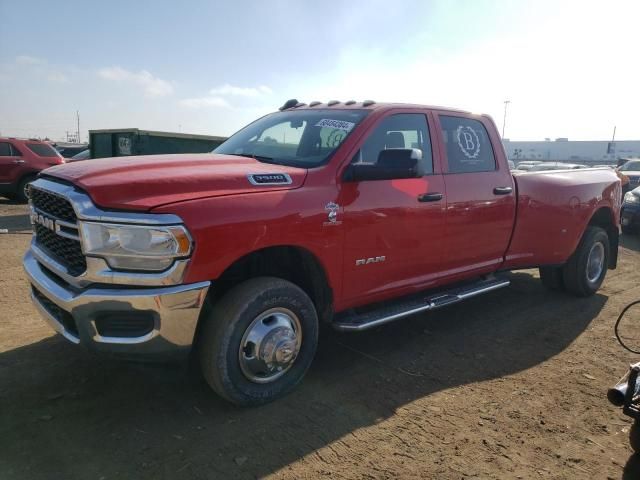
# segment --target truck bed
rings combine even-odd
[[[505,269],[521,268],[542,265],[558,265],[564,263],[575,249],[586,226],[601,209],[605,209],[601,214],[613,215],[613,223],[619,228],[619,212],[621,201],[621,191],[619,179],[610,168],[591,168],[587,169],[513,173],[517,196],[516,217],[511,241],[505,257]]]

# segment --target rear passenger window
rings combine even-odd
[[[27,143],[26,145],[32,152],[41,157],[56,157],[60,156],[52,147],[47,144],[41,143]]]
[[[0,142],[0,156],[11,156],[11,148],[9,143],[5,142]]]
[[[467,118],[448,116],[439,116],[443,138],[446,147],[449,173],[463,173],[492,171],[496,170],[496,164],[493,149],[487,132],[483,124],[479,121]]]
[[[376,164],[381,151],[387,149],[409,149],[414,148],[422,151],[422,159],[425,174],[433,174],[433,167],[431,143],[425,114],[396,114],[385,118],[367,138],[355,158],[353,162]]]
[[[20,151],[19,151],[15,145],[10,145],[12,152],[12,156],[20,156],[22,155]]]

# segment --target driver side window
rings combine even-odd
[[[396,114],[385,118],[367,138],[361,148],[353,159],[353,163],[363,163],[373,165],[377,163],[380,152],[387,149],[409,149],[414,148],[422,151],[422,159],[425,174],[433,174],[433,165],[431,145],[425,114]]]

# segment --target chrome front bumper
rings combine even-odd
[[[115,287],[95,286],[82,289],[74,288],[52,274],[38,262],[30,249],[24,257],[23,264],[32,286],[32,299],[39,312],[54,330],[73,343],[85,345],[90,350],[136,356],[151,356],[187,352],[193,342],[198,318],[211,282],[159,287],[145,287],[123,286]],[[149,320],[150,329],[140,336],[108,336],[99,332],[105,315],[115,319],[124,319],[139,315]]]

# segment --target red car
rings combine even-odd
[[[52,166],[64,163],[63,157],[52,147],[47,143],[42,141],[11,138],[0,138],[0,194],[17,201],[22,202],[27,202],[27,185],[36,178],[39,172]]]
[[[263,404],[290,391],[303,378],[315,354],[320,323],[342,331],[360,331],[458,302],[510,285],[505,271],[538,267],[546,287],[585,297],[595,293],[617,261],[621,193],[619,179],[610,168],[511,173],[497,128],[490,117],[457,110],[417,105],[340,102],[302,104],[290,101],[280,111],[260,118],[235,134],[209,154],[165,155],[114,158],[71,163],[46,170],[30,187],[34,239],[24,261],[36,307],[50,325],[67,339],[95,351],[144,356],[189,352],[193,345],[208,383],[224,398],[241,405]]]

